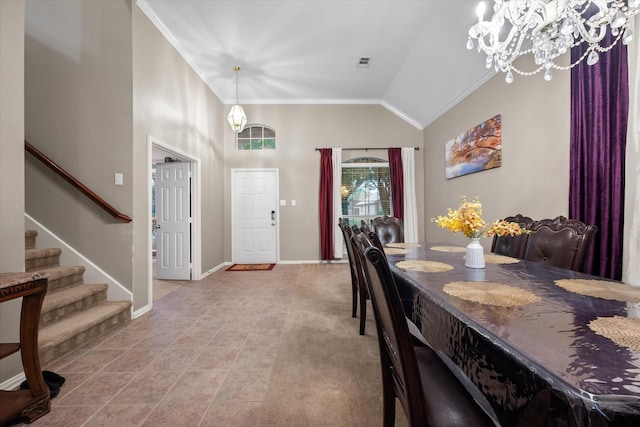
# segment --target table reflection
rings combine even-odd
[[[406,247],[407,254],[388,254],[388,259],[408,314],[434,348],[448,361],[453,363],[486,398],[499,422],[505,426],[563,425],[586,426],[640,426],[640,352],[632,346],[621,345],[593,330],[597,323],[589,324],[603,318],[608,321],[616,316],[636,321],[640,311],[638,303],[598,298],[573,292],[555,284],[557,280],[603,280],[581,273],[518,260],[487,257],[485,269],[464,268],[464,253],[452,247],[422,244],[418,247]],[[460,286],[470,282],[476,287],[480,284],[497,284],[493,304],[487,300],[491,295],[468,297]],[[451,265],[451,270],[425,271],[398,267],[398,262],[421,260]],[[613,333],[627,334],[634,331],[609,326]],[[499,292],[513,291],[513,304]],[[516,294],[526,295],[524,300],[516,298]],[[467,294],[473,294],[474,289],[469,289]]]

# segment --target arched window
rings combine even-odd
[[[276,149],[276,135],[275,130],[263,125],[249,125],[241,132],[236,134],[237,150],[251,150]]]
[[[376,217],[386,215],[392,216],[392,199],[389,175],[389,166],[388,161],[376,158],[367,157],[354,159],[342,163],[341,198],[343,219],[350,225],[360,225],[363,219],[366,223]]]

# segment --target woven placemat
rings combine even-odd
[[[397,267],[406,270],[424,272],[431,273],[448,271],[453,269],[453,266],[445,263],[432,261],[416,260],[409,260],[407,261],[401,261],[395,264]]]
[[[621,346],[627,347],[640,352],[640,319],[617,316],[611,317],[599,317],[592,321],[588,324],[589,328],[597,334],[605,337],[611,340]]]
[[[400,255],[407,254],[408,252],[408,250],[399,248],[388,247],[390,248],[384,248],[384,251],[386,255]]]
[[[436,251],[445,252],[465,252],[466,248],[465,247],[453,246],[434,246],[429,249]]]
[[[396,243],[389,243],[385,245],[385,247],[398,248],[416,248],[421,246],[420,244],[416,243],[407,243],[400,242]]]
[[[620,301],[631,302],[640,302],[640,288],[615,282],[601,280],[587,279],[561,279],[554,282],[566,290],[583,295],[598,298]]]
[[[508,264],[519,263],[521,260],[514,258],[506,256],[490,253],[492,254],[485,254],[485,263],[502,264]]]
[[[521,289],[498,283],[492,282],[480,282],[459,281],[449,283],[444,286],[443,291],[448,294],[465,300],[487,305],[504,307],[521,306],[527,305],[539,301],[539,297],[527,291]]]

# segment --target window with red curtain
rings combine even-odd
[[[388,148],[389,166],[389,170],[391,185],[391,189],[393,209],[393,213],[394,217],[404,220],[404,195],[403,170],[401,148]]]
[[[320,178],[319,201],[320,234],[321,254],[321,260],[329,260],[333,259],[333,198],[332,194],[333,190],[333,178],[332,155],[332,149],[320,149],[321,156],[320,163]]]

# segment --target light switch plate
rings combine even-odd
[[[115,185],[119,185],[119,186],[123,185],[123,174],[121,173],[115,173]]]
[[[291,200],[291,206],[296,206],[296,200]]]
[[[286,200],[280,200],[280,206],[286,206],[287,204]]]

